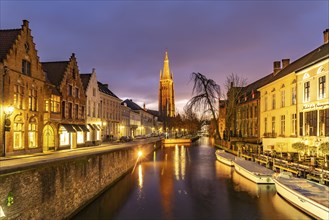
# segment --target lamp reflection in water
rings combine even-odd
[[[183,144],[179,149],[179,146],[177,145],[175,146],[174,157],[174,168],[175,176],[176,180],[184,180],[185,176],[186,162],[186,149]]]

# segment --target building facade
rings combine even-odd
[[[297,84],[297,116],[298,126],[297,131],[299,134],[299,141],[314,148],[314,152],[307,152],[309,153],[318,154],[317,148],[319,147],[321,143],[329,142],[329,85],[328,81],[329,75],[329,47],[328,40],[329,30],[327,29],[324,33],[324,44],[318,48],[312,54],[312,60],[296,70]]]
[[[81,79],[84,87],[87,100],[86,103],[86,121],[89,132],[87,132],[86,143],[86,144],[91,145],[97,145],[101,143],[101,129],[102,121],[100,116],[101,112],[101,101],[100,92],[98,88],[98,83],[96,73],[96,71],[93,67],[92,73],[86,74],[80,74]]]
[[[175,115],[175,101],[174,88],[173,75],[170,69],[169,62],[168,53],[166,50],[165,54],[163,70],[160,70],[159,94],[159,112],[161,117],[163,118],[170,117],[174,117]]]
[[[296,153],[298,150],[293,148],[293,144],[297,142],[301,142],[318,153],[317,147],[322,143],[328,142],[329,131],[329,119],[328,78],[329,53],[328,38],[328,28],[324,33],[324,44],[293,62],[291,63],[283,60],[282,64],[278,61],[274,63],[274,69],[273,76],[269,82],[259,89],[261,96],[260,114],[261,126],[261,133],[264,150],[272,151],[274,150],[279,153]]]
[[[100,106],[101,112],[100,116],[102,121],[102,140],[115,140],[120,138],[120,134],[121,112],[121,104],[122,100],[115,95],[109,88],[108,84],[104,84],[100,82],[98,82],[98,88],[100,92],[101,102]]]
[[[41,65],[29,26],[29,22],[25,19],[20,29],[0,30],[0,44],[1,50],[0,54],[1,84],[1,142],[1,148],[2,156],[42,152],[43,141],[42,134],[44,126],[43,116],[44,108],[44,100],[47,87],[45,86],[46,82],[45,76]],[[9,114],[6,110],[9,106],[13,111]]]
[[[83,85],[80,76],[76,57],[74,53],[73,53],[68,61],[43,62],[42,66],[46,74],[47,78],[56,88],[59,92],[61,96],[60,105],[60,111],[61,117],[60,122],[51,120],[46,122],[50,131],[52,128],[59,140],[59,144],[57,147],[60,149],[73,149],[82,146],[86,146],[87,134],[89,130],[86,126],[86,119],[85,115],[86,103],[86,97]]]

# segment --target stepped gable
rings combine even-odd
[[[57,86],[59,86],[62,80],[67,67],[69,63],[69,61],[58,61],[56,62],[42,62],[42,66],[44,70],[46,73],[47,77],[51,83]]]
[[[6,30],[0,30],[0,61],[3,61],[6,57],[10,50],[13,46],[17,38],[20,33],[21,29],[10,29]]]
[[[86,73],[88,74],[80,74],[80,77],[85,91],[86,91],[90,80],[92,74]]]

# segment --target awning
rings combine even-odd
[[[72,125],[77,132],[82,132],[83,131],[80,127],[80,126],[76,124],[72,124]]]
[[[100,130],[99,126],[95,124],[93,124],[93,125],[96,130]]]
[[[76,131],[72,125],[70,124],[61,124],[66,130],[68,132],[76,132]]]
[[[92,129],[90,130],[95,130],[94,126],[92,124],[88,124],[88,126]]]
[[[83,131],[88,132],[89,132],[89,130],[86,125],[79,125],[79,126]]]

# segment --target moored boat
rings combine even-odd
[[[329,219],[329,187],[304,179],[293,177],[290,172],[283,172],[273,175],[273,180],[275,184],[277,192],[280,195],[289,202],[298,208],[312,216],[316,218],[325,219]]]
[[[229,166],[234,166],[232,161],[234,160],[235,156],[231,154],[226,152],[223,150],[216,150],[216,152],[215,152],[217,160]]]
[[[272,176],[275,172],[262,166],[254,162],[246,160],[236,157],[234,161],[233,160],[234,167],[236,172],[254,182],[258,184],[274,184],[273,179],[272,181]]]

